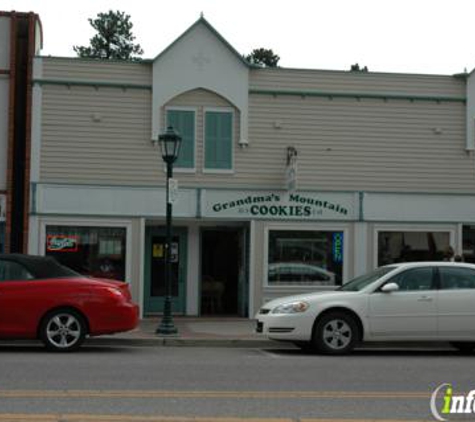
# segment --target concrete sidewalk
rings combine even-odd
[[[162,320],[160,316],[149,318],[141,320],[138,327],[130,332],[94,337],[86,340],[86,344],[94,345],[115,346],[154,346],[183,347],[230,347],[278,349],[296,349],[294,345],[290,343],[272,341],[259,334],[255,333],[255,321],[243,318],[215,317],[173,317],[174,324],[178,331],[177,335],[163,336],[154,333]],[[374,349],[405,350],[453,350],[446,342],[425,343],[421,342],[379,342],[359,345],[358,349],[370,350]]]
[[[174,317],[173,321],[179,334],[166,336],[156,334],[155,332],[161,321],[160,317],[142,319],[135,330],[128,332],[91,338],[86,341],[90,344],[115,345],[185,346],[201,347],[285,347],[285,344],[270,341],[255,332],[255,321],[242,318],[214,317]]]

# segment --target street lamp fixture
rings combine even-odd
[[[166,234],[165,257],[165,275],[164,279],[166,288],[163,315],[161,322],[156,331],[157,334],[168,335],[177,334],[178,330],[174,325],[172,315],[172,278],[171,255],[172,231],[172,202],[170,198],[170,180],[173,176],[173,164],[176,160],[179,154],[182,139],[180,135],[176,132],[172,126],[169,125],[165,133],[159,135],[158,140],[160,146],[162,158],[167,166],[166,193]]]

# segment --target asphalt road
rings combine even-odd
[[[325,421],[356,420],[433,420],[429,406],[431,393],[442,383],[452,383],[454,392],[465,393],[475,388],[475,356],[463,356],[449,350],[365,350],[343,357],[314,356],[295,350],[274,350],[218,348],[124,347],[105,347],[89,346],[74,354],[48,354],[40,347],[9,346],[0,344],[0,422],[11,421],[19,422],[142,421],[216,421],[226,417],[228,421],[275,421],[286,422],[290,420]]]

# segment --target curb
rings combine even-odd
[[[161,337],[157,336],[156,338],[151,337],[147,338],[94,337],[88,338],[83,344],[93,346],[109,346],[164,347],[194,347],[235,348],[286,349],[297,350],[299,349],[290,342],[283,342],[261,339],[243,339],[221,338],[222,339],[197,338]],[[387,350],[398,351],[430,351],[438,350],[451,351],[455,350],[447,342],[367,342],[356,347],[356,350],[365,351]]]
[[[86,340],[85,345],[118,346],[139,346],[172,347],[204,347],[259,348],[284,348],[289,347],[294,348],[294,346],[289,344],[274,342],[269,340],[251,339],[226,339],[181,338],[165,337],[132,339],[130,338],[113,338],[95,337]]]

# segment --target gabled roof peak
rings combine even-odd
[[[193,24],[181,35],[160,53],[152,60],[155,61],[165,54],[167,52],[177,43],[182,39],[195,28],[200,25],[204,25],[224,46],[242,63],[247,67],[254,67],[250,63],[246,61],[242,55],[216,30],[206,19],[202,11],[198,20]]]

